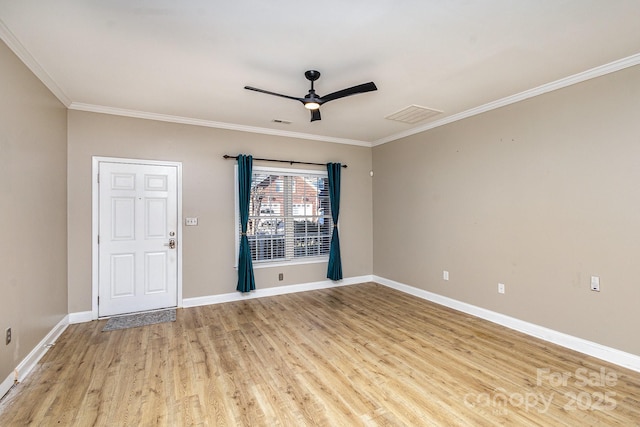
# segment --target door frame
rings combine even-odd
[[[92,156],[92,173],[91,177],[92,183],[92,320],[98,319],[99,273],[99,248],[98,244],[99,224],[99,189],[98,180],[99,166],[100,162],[166,166],[172,166],[177,168],[177,231],[177,299],[177,307],[183,307],[182,277],[183,279],[182,264],[183,221],[182,216],[182,162],[137,159],[96,156]]]

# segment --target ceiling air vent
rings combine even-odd
[[[291,121],[279,119],[273,119],[272,122],[282,124],[288,125],[292,123]]]
[[[387,119],[409,124],[415,124],[419,122],[435,116],[442,113],[442,111],[432,109],[416,105],[411,105],[385,117]]]

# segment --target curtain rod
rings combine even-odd
[[[297,161],[283,160],[275,159],[257,158],[253,158],[253,160],[260,161],[277,162],[281,163],[298,164],[314,165],[321,166],[326,166],[326,164],[320,163],[307,162]],[[239,158],[237,156],[233,156],[227,155],[226,154],[222,157],[225,159],[235,159]],[[344,167],[342,168],[347,168],[347,165],[344,164],[340,166]]]

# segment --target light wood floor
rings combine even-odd
[[[640,425],[640,378],[639,374],[376,284],[358,285],[179,310],[176,322],[102,333],[105,320],[70,326],[25,381],[13,389],[0,405],[0,426],[121,426],[244,425],[248,426],[443,425],[547,425],[551,426]]]

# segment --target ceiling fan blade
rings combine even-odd
[[[314,110],[310,110],[311,112],[311,122],[319,120],[321,120],[321,116],[319,108]]]
[[[304,99],[302,98],[295,97],[281,94],[264,90],[257,88],[249,86],[245,86],[244,88],[248,90],[250,90],[258,92],[272,95],[290,99],[295,100],[302,102],[304,102]]]
[[[331,93],[320,98],[321,103],[325,103],[337,99],[353,95],[377,90],[376,86],[373,82],[369,82]]]

